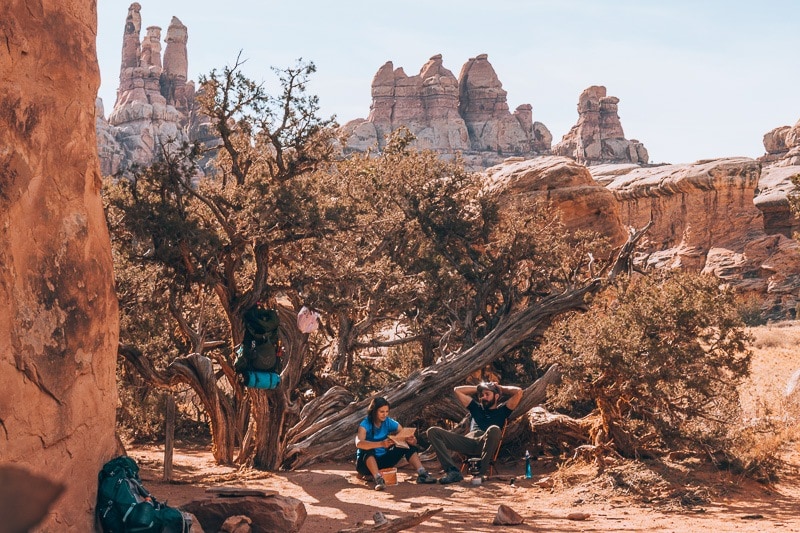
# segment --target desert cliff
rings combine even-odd
[[[65,490],[40,526],[40,532],[93,531],[98,470],[115,453],[116,367],[118,320],[109,238],[102,207],[95,127],[95,99],[100,81],[95,48],[96,23],[95,2],[88,0],[42,0],[38,2],[8,0],[0,24],[5,44],[0,52],[0,159],[0,321],[0,460],[65,485]]]

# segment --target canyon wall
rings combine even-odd
[[[800,243],[781,235],[766,232],[763,213],[756,207],[754,200],[762,173],[761,163],[750,158],[729,158],[696,162],[692,164],[642,168],[635,165],[604,165],[589,167],[593,177],[613,193],[620,205],[620,214],[625,225],[640,228],[650,220],[654,222],[642,243],[642,255],[639,259],[641,265],[658,268],[678,268],[712,274],[742,293],[753,292],[766,297],[766,311],[775,317],[793,315],[800,299]]]
[[[770,234],[765,230],[764,217],[753,202],[761,176],[761,163],[748,157],[702,161],[693,164],[644,167],[633,164],[609,164],[586,167],[567,157],[546,156],[525,160],[512,158],[484,173],[487,188],[511,202],[517,197],[546,200],[558,211],[567,230],[591,229],[607,236],[616,247],[625,241],[629,228],[642,228],[652,219],[653,224],[640,244],[636,262],[642,268],[684,269],[713,275],[742,294],[755,293],[763,303],[765,314],[776,318],[794,316],[800,299],[800,243],[781,234]]]
[[[94,0],[7,0],[0,23],[4,46],[0,47],[0,193],[0,433],[0,461],[50,479],[66,487],[37,531],[93,531],[98,470],[116,452],[115,413],[117,400],[115,378],[118,335],[117,303],[114,291],[110,244],[101,202],[94,101],[100,84],[95,45],[97,16]]]

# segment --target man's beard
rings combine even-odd
[[[494,405],[495,401],[494,399],[490,401],[490,400],[481,399],[479,402],[482,408],[485,409],[491,408]]]

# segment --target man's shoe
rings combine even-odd
[[[434,477],[429,474],[430,473],[424,472],[426,473],[419,474],[416,481],[417,484],[429,484],[436,483],[437,481]]]
[[[380,476],[376,478],[375,485],[375,490],[377,491],[381,491],[385,490],[386,486],[384,478]]]
[[[463,477],[459,471],[455,470],[449,470],[443,477],[438,480],[440,484],[448,484],[462,481]]]

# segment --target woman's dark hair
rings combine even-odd
[[[382,407],[386,406],[390,406],[389,402],[383,397],[376,397],[371,400],[368,409],[367,417],[374,429],[375,424],[377,420],[377,411]]]

